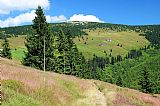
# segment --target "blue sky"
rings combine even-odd
[[[53,14],[58,15],[59,13],[63,14],[68,17],[72,16],[74,14],[91,14],[96,16],[102,20],[106,22],[116,23],[129,24],[156,24],[160,23],[160,0],[67,0],[67,2],[64,2],[64,0],[52,0],[51,3],[51,13],[49,14]]]
[[[72,21],[76,19],[78,20],[80,19],[89,21],[89,20],[93,21],[104,22],[114,23],[121,24],[138,25],[155,24],[160,24],[160,0],[36,0],[20,0],[24,3],[20,3],[21,5],[18,4],[19,0],[7,0],[13,3],[10,4],[13,4],[17,2],[17,6],[13,6],[7,5],[8,3],[4,0],[0,0],[0,25],[5,27],[5,25],[8,26],[13,26],[26,24],[30,24],[32,19],[34,15],[32,14],[37,6],[39,3],[45,10],[45,14],[48,15],[48,19],[47,17],[48,22],[55,22],[67,20]],[[26,6],[26,2],[27,2],[29,1],[33,2]],[[26,20],[19,17],[17,16],[26,17]],[[31,14],[32,18],[27,19],[28,16],[29,18]],[[17,21],[19,18],[20,22]],[[9,18],[13,18],[11,19],[9,21]],[[10,22],[14,22],[13,24]],[[21,15],[24,14],[26,15]]]

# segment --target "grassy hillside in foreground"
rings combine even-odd
[[[160,105],[160,99],[158,96],[154,97],[148,94],[145,94],[138,91],[126,88],[122,88],[111,84],[95,80],[87,80],[81,79],[71,76],[64,75],[62,74],[58,74],[50,72],[46,72],[45,74],[41,71],[34,69],[15,64],[15,62],[6,59],[0,58],[1,67],[2,93],[2,106],[37,106],[92,106],[123,106],[121,105],[128,106],[130,105],[135,106],[158,106],[159,103]],[[44,87],[44,84],[44,75],[46,79],[46,83]]]
[[[139,34],[135,32],[119,32],[107,31],[103,29],[97,29],[95,30],[87,30],[88,36],[82,36],[84,37],[74,39],[74,41],[77,45],[78,48],[83,54],[87,59],[90,58],[95,54],[98,56],[105,56],[104,50],[109,55],[111,52],[112,56],[114,56],[121,55],[125,57],[129,50],[134,49],[138,49],[145,46],[146,45],[150,44],[149,43],[145,38],[144,36],[139,36]],[[22,51],[26,51],[26,49],[24,45],[25,37],[26,36],[18,36],[20,37],[15,37],[9,38],[9,42],[12,50],[13,59],[20,61],[24,55],[24,52]],[[116,45],[120,44],[119,45],[119,46]],[[107,41],[110,40],[112,41]],[[112,48],[112,53],[111,51]],[[86,45],[85,43],[86,41]],[[1,48],[1,44],[0,46]],[[121,46],[122,44],[122,48]],[[16,51],[15,49],[16,47]]]

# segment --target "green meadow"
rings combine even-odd
[[[74,41],[77,45],[78,49],[82,52],[86,59],[92,58],[93,54],[95,54],[98,56],[106,56],[105,52],[106,52],[108,56],[110,54],[113,56],[122,55],[123,57],[127,54],[129,50],[134,49],[138,49],[145,46],[146,45],[150,44],[144,36],[139,36],[139,33],[133,32],[120,32],[108,31],[101,29],[97,29],[95,30],[87,30],[85,31],[89,34],[82,37],[76,38],[75,37]],[[21,61],[24,56],[24,51],[27,51],[24,44],[26,36],[17,36],[19,37],[15,37],[9,38],[9,41],[12,53],[13,59],[20,61]],[[0,42],[2,42],[1,40]],[[119,47],[118,45],[119,43]]]
[[[84,54],[86,58],[91,58],[95,53],[98,56],[105,56],[106,54],[104,52],[105,50],[108,55],[111,53],[113,57],[120,54],[120,55],[125,56],[128,52],[129,50],[134,49],[138,49],[145,46],[146,45],[150,44],[149,43],[145,38],[144,36],[139,36],[139,34],[134,32],[120,32],[106,31],[99,29],[96,30],[92,30],[88,31],[87,30],[88,36],[84,36],[83,38],[77,38],[74,40],[78,47],[80,51]],[[119,43],[119,47],[118,45]],[[121,46],[122,44],[122,48]]]

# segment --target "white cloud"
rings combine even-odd
[[[47,8],[49,8],[49,0],[0,0],[0,14],[8,14],[12,11],[18,10],[19,11],[31,9],[34,9],[38,7],[38,5],[39,5],[46,9]]]
[[[35,10],[30,11],[32,12],[21,14],[13,18],[8,18],[5,20],[0,20],[0,27],[4,27],[15,26],[21,25],[25,23],[31,23],[33,19],[34,19],[36,15],[35,14]],[[65,16],[64,15],[56,16],[51,16],[47,15],[46,18],[47,22],[51,23],[56,22],[61,22],[67,20]]]
[[[13,18],[8,18],[5,20],[4,21],[0,20],[0,27],[4,27],[13,26],[17,26],[23,23],[32,22],[33,18],[34,20],[35,14],[35,10],[33,10],[29,13],[20,14],[20,15]]]
[[[54,22],[62,22],[67,20],[65,16],[64,15],[56,16],[52,16],[52,17],[48,15],[46,17],[47,22],[51,23]]]
[[[33,10],[30,12],[24,13],[17,16],[13,18],[10,17],[5,20],[0,20],[0,27],[6,27],[13,26],[17,26],[27,23],[31,23],[33,19],[34,19],[36,15],[35,14],[35,10]],[[58,22],[62,22],[67,21],[65,20],[70,21],[81,21],[96,22],[105,22],[100,20],[100,19],[93,15],[89,15],[77,14],[79,15],[75,14],[71,17],[69,18],[71,19],[67,20],[68,19],[63,15],[55,16],[46,15],[46,18],[47,22],[51,23]]]
[[[71,17],[70,18],[68,21],[81,21],[94,22],[105,22],[100,20],[100,19],[93,15],[87,15],[79,14],[75,14]]]
[[[8,18],[5,20],[4,21],[0,20],[0,27],[4,27],[13,26],[17,26],[23,23],[32,22],[33,18],[34,20],[35,14],[35,10],[33,10],[29,13],[19,14],[21,15],[14,17],[16,18]]]

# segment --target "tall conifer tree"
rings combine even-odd
[[[113,66],[115,62],[115,58],[113,57],[111,57],[111,63]]]
[[[58,51],[59,55],[57,56],[56,67],[56,71],[60,73],[70,74],[82,77],[83,72],[85,67],[85,61],[84,57],[78,50],[76,45],[73,41],[73,37],[70,30],[66,28],[67,29],[62,29],[66,32],[65,35],[61,29],[57,37],[56,47]]]
[[[56,61],[56,71],[60,73],[64,73],[69,74],[70,70],[69,61],[69,46],[67,38],[64,34],[62,30],[60,30],[60,31],[57,38],[56,43],[57,43],[56,46],[57,49],[59,54]]]
[[[3,38],[2,49],[1,56],[5,58],[12,59],[11,50],[9,46],[9,43],[7,38],[5,37]]]
[[[44,63],[44,42],[45,44],[45,56],[46,70],[53,70],[54,68],[54,42],[53,35],[51,34],[49,25],[46,21],[46,19],[44,15],[44,13],[41,7],[39,5],[35,12],[36,14],[36,16],[34,20],[33,21],[32,30],[33,28],[33,34],[27,36],[25,45],[27,48],[28,52],[27,52],[23,61],[23,63],[24,65],[34,67],[39,69],[43,69]]]
[[[152,93],[151,89],[152,87],[152,82],[150,80],[150,75],[148,70],[147,69],[146,67],[145,69],[141,71],[141,76],[140,80],[141,90],[144,92],[148,93]]]

